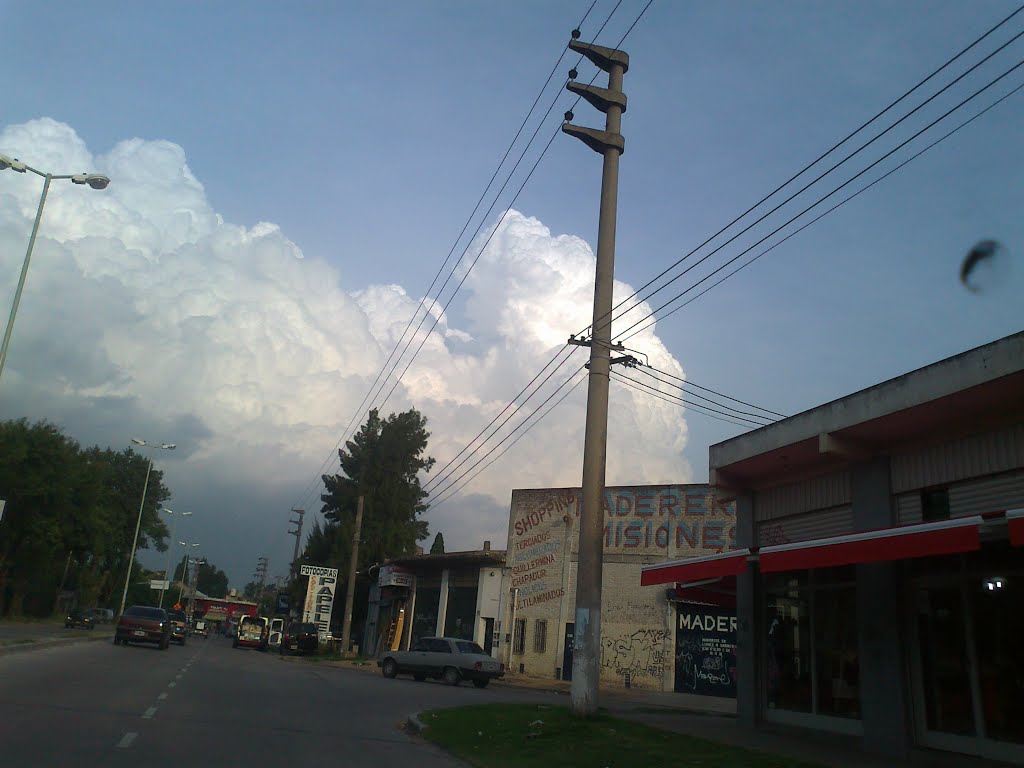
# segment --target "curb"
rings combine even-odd
[[[5,646],[0,646],[0,657],[50,648],[64,647],[81,643],[94,642],[105,640],[109,641],[113,635],[104,635],[97,637],[85,637],[63,638],[51,640],[45,639]]]

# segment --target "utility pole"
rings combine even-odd
[[[291,565],[292,577],[296,576],[297,566],[297,562],[299,555],[299,549],[301,541],[301,536],[303,525],[303,521],[305,510],[293,508],[291,511],[299,515],[297,520],[288,519],[290,524],[296,525],[296,530],[288,530],[288,534],[296,537],[293,558]]]
[[[570,71],[570,81],[566,87],[606,114],[605,131],[571,125],[573,113],[566,113],[562,131],[579,139],[603,156],[603,167],[592,327],[583,467],[574,645],[570,708],[576,716],[592,716],[598,711],[598,685],[600,672],[603,535],[602,502],[605,484],[611,332],[618,175],[619,159],[624,149],[624,140],[620,132],[622,114],[626,108],[626,98],[622,91],[623,75],[628,70],[629,58],[625,52],[578,41],[579,31],[574,29],[568,48],[585,56],[599,68],[609,74],[608,88],[577,84],[575,70]]]
[[[364,498],[361,494],[358,499],[349,573],[346,594],[345,612],[343,622],[341,649],[342,653],[346,652],[349,644],[351,628],[355,585],[364,502]]]

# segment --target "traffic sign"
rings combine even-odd
[[[182,606],[180,602],[176,602],[173,606],[174,610],[178,611],[182,610]]]

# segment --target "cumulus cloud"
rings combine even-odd
[[[178,442],[178,456],[162,457],[173,491],[206,511],[207,551],[213,561],[233,567],[239,580],[268,540],[286,548],[284,508],[312,480],[402,333],[421,297],[398,285],[345,286],[336,266],[304,255],[273,223],[243,227],[223,220],[210,206],[180,147],[167,141],[125,140],[105,155],[93,155],[71,127],[46,118],[2,130],[0,151],[52,172],[101,171],[114,180],[105,192],[53,182],[2,382],[4,417],[50,418],[84,441],[123,444],[133,434]],[[465,445],[590,317],[594,256],[586,242],[572,235],[553,235],[539,220],[511,210],[497,227],[457,300],[459,323],[433,309],[439,322],[384,411],[416,406],[430,419],[431,451],[441,467]],[[462,495],[430,512],[431,528],[443,530],[450,549],[477,547],[485,537],[502,546],[511,488],[579,484],[586,386],[581,387]],[[608,483],[685,482],[691,474],[682,457],[687,428],[680,408],[613,385],[608,470]],[[0,297],[11,300],[42,183],[36,176],[0,172]],[[649,355],[654,366],[681,376],[682,368],[650,330],[629,342]],[[585,360],[580,351],[558,375],[560,381]],[[618,283],[616,301],[632,290]],[[473,254],[485,243],[486,233],[470,248]]]

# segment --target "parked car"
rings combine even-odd
[[[504,674],[504,665],[489,655],[475,642],[456,638],[441,638],[434,637],[419,639],[409,651],[388,651],[378,662],[385,677],[394,678],[400,673],[411,674],[415,680],[422,681],[429,677],[444,680],[448,685],[456,686],[463,680],[471,680],[476,688],[485,688],[492,679],[501,678]]]
[[[84,612],[97,624],[102,623],[112,623],[114,619],[114,615],[112,609],[92,608]]]
[[[91,616],[80,610],[74,610],[66,615],[65,624],[65,628],[71,628],[80,627],[92,630],[96,627]]]
[[[282,635],[279,650],[280,655],[285,655],[294,651],[304,654],[317,652],[319,641],[317,626],[313,623],[291,622]]]
[[[157,644],[160,650],[166,650],[169,646],[171,631],[171,622],[165,610],[160,608],[134,605],[125,610],[118,620],[115,631],[114,644],[123,644],[127,645],[132,642]]]
[[[205,640],[208,636],[208,631],[206,622],[203,620],[196,620],[193,626],[192,633],[193,635],[203,637]]]
[[[171,623],[171,639],[184,647],[186,640],[188,623],[186,614],[182,611],[178,610],[172,610],[167,613]]]

